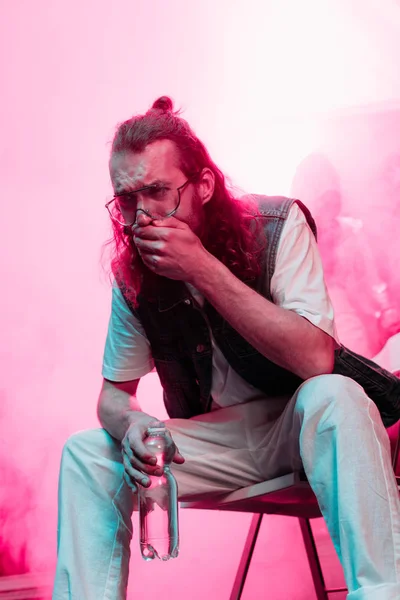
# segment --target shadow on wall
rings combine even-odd
[[[317,152],[309,155],[299,164],[292,181],[291,195],[303,201],[310,209],[316,221],[318,230],[318,243],[324,268],[325,278],[334,308],[339,338],[342,343],[364,356],[371,358],[377,355],[391,337],[400,331],[400,319],[390,272],[387,268],[387,260],[383,250],[384,246],[383,240],[375,239],[373,244],[362,220],[349,207],[356,205],[343,194],[339,173],[326,155]]]

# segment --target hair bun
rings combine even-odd
[[[163,96],[159,98],[153,103],[152,109],[156,109],[160,110],[163,112],[172,112],[173,108],[173,104],[172,100],[168,97],[167,96]]]

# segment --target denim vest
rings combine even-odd
[[[196,302],[183,282],[157,276],[156,293],[148,294],[144,285],[138,296],[138,306],[134,307],[126,297],[122,284],[120,289],[130,309],[141,322],[149,340],[153,357],[163,390],[165,408],[170,418],[189,418],[209,411],[211,406],[212,364],[212,354],[211,331],[217,344],[230,366],[247,382],[271,397],[291,396],[303,381],[298,376],[274,363],[261,354],[238,333],[215,309],[206,299],[203,309]],[[294,202],[300,206],[315,236],[316,232],[315,223],[309,211],[300,201],[283,197],[255,196],[263,222],[267,243],[262,259],[260,276],[255,280],[248,280],[243,282],[271,301],[270,284],[275,267],[278,244],[285,221]],[[385,399],[388,384],[396,386],[392,393],[397,394],[396,417],[400,407],[400,380],[372,363],[341,346],[336,350],[334,372],[346,375],[361,383],[372,398],[375,393],[383,406],[380,413],[386,415],[386,426],[393,422],[393,398]],[[371,363],[374,369],[371,377]]]

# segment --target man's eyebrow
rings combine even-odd
[[[172,181],[157,179],[153,181],[149,184],[145,184],[147,185],[145,187],[149,186],[160,185],[171,185]]]
[[[171,183],[173,182],[164,180],[158,179],[156,179],[151,182],[144,185],[144,184],[140,186],[133,189],[127,189],[123,187],[120,187],[116,186],[115,193],[117,195],[127,194],[130,193],[134,193],[145,188],[156,186],[167,186],[173,184]]]

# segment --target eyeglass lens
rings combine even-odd
[[[179,203],[179,192],[165,187],[158,187],[142,191],[140,195],[143,202],[139,202],[139,193],[129,193],[115,197],[115,217],[126,225],[131,225],[136,221],[137,211],[141,210],[150,216],[162,218],[167,216],[176,209]]]

